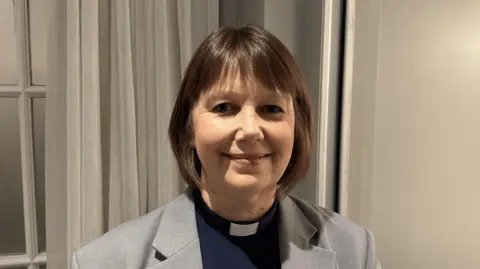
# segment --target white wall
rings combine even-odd
[[[384,268],[395,269],[446,268],[479,269],[480,263],[480,0],[441,1],[437,0],[373,0],[369,1],[357,0],[355,14],[356,18],[351,96],[353,104],[346,110],[351,117],[343,136],[350,138],[343,143],[344,160],[342,169],[343,211],[350,218],[370,227],[376,236],[379,255]]]

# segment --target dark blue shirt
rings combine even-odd
[[[253,235],[245,236],[234,236],[230,235],[230,228],[232,222],[221,217],[213,212],[204,202],[198,189],[194,194],[196,209],[197,228],[198,228],[203,266],[204,269],[269,269],[280,268],[279,239],[279,222],[277,206],[277,201],[274,205],[261,219],[256,221],[258,227]],[[246,222],[240,223],[236,222],[236,224],[252,224]]]

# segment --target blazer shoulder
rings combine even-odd
[[[313,205],[297,197],[291,197],[297,206],[311,223],[317,230],[317,238],[318,244],[334,251],[338,254],[340,258],[343,257],[363,263],[371,255],[375,253],[368,253],[373,247],[374,242],[372,234],[367,228],[360,225],[331,210],[315,205]]]
[[[317,228],[327,228],[332,229],[332,232],[338,231],[339,232],[344,232],[354,234],[359,233],[363,235],[365,234],[365,227],[360,225],[329,209],[319,206],[311,204],[295,196],[290,196],[296,205],[313,225]]]
[[[141,217],[131,221],[124,223],[109,231],[103,235],[77,250],[74,254],[74,260],[79,268],[126,268],[127,263],[126,258],[128,252],[128,263],[142,263],[146,255],[150,254],[152,247],[152,242],[156,234],[163,211],[163,207],[152,211]]]

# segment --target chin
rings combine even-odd
[[[234,189],[236,189],[246,191],[251,191],[265,188],[266,187],[265,180],[263,180],[257,176],[253,175],[245,174],[237,175],[239,174],[226,178],[226,183]]]

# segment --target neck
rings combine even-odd
[[[266,213],[272,206],[275,201],[275,189],[258,192],[247,191],[249,192],[233,191],[231,192],[224,190],[217,192],[205,186],[201,190],[202,198],[210,209],[220,216],[231,221],[254,221],[259,219],[266,214]]]

